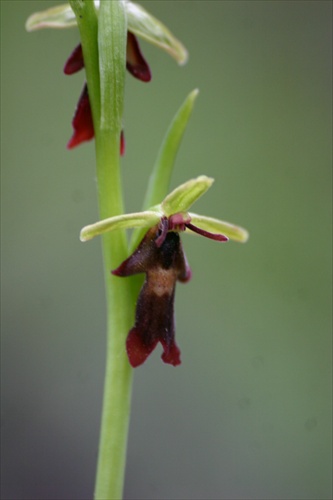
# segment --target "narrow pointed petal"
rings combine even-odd
[[[70,75],[75,73],[81,70],[84,66],[84,62],[82,49],[82,45],[80,43],[79,45],[75,47],[75,48],[67,60],[64,67],[64,72],[66,75]]]
[[[210,232],[223,234],[231,240],[239,242],[246,242],[249,237],[248,231],[241,227],[221,220],[192,213],[190,213],[191,223],[194,224],[204,230]]]
[[[128,31],[127,38],[126,61],[126,67],[129,72],[136,78],[144,82],[149,82],[151,79],[151,72],[148,64],[142,55],[138,41],[135,35],[129,32]]]
[[[119,229],[126,229],[138,227],[146,227],[147,229],[157,224],[161,215],[153,211],[146,211],[135,213],[125,214],[102,220],[90,225],[83,227],[80,234],[80,240],[84,242],[112,230]]]
[[[88,93],[87,85],[85,84],[82,92],[72,121],[72,125],[74,130],[73,134],[70,140],[67,145],[67,149],[71,149],[77,146],[83,142],[91,140],[94,136],[94,130],[91,110]]]
[[[206,176],[200,176],[191,180],[190,180],[174,189],[163,201],[161,205],[162,210],[166,216],[169,216],[181,212],[187,212],[190,207],[210,188],[214,181],[214,179]]]
[[[225,242],[229,240],[229,238],[222,234],[218,233],[213,233],[202,229],[190,223],[189,223],[185,225],[187,226],[186,227],[192,231],[200,235],[205,237],[216,241]]]
[[[65,4],[54,7],[49,8],[49,9],[32,14],[28,19],[26,23],[26,27],[27,31],[32,31],[44,28],[69,28],[77,25],[76,18],[74,13],[69,4]]]

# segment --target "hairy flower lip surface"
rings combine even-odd
[[[162,360],[166,363],[175,366],[180,364],[180,351],[175,341],[174,301],[176,281],[187,282],[191,277],[191,271],[181,245],[179,234],[172,231],[168,233],[160,246],[156,245],[156,240],[161,230],[160,223],[149,229],[137,248],[118,268],[112,271],[113,276],[124,277],[145,272],[146,278],[137,301],[135,323],[133,327],[129,332],[126,342],[127,353],[132,367],[140,366],[147,358],[156,346],[159,341],[163,348]]]

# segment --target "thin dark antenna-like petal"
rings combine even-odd
[[[186,226],[187,228],[196,233],[203,236],[216,241],[225,242],[229,240],[230,239],[226,236],[222,234],[216,233],[212,233],[202,229],[190,223],[187,223]]]

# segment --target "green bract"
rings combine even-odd
[[[125,2],[125,9],[127,14],[128,30],[134,34],[140,37],[162,49],[168,53],[180,64],[186,63],[188,56],[187,51],[180,41],[166,28],[166,26],[139,5],[127,0]],[[26,30],[32,31],[44,28],[69,28],[77,25],[76,17],[69,4],[59,5],[46,10],[32,14],[28,19],[26,23]],[[99,1],[95,2],[96,11],[99,9]]]

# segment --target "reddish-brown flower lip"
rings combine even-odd
[[[135,324],[127,336],[126,347],[130,364],[134,367],[141,365],[155,348],[159,341],[163,348],[162,360],[166,363],[175,366],[181,364],[180,351],[175,341],[174,304],[175,287],[177,281],[185,282],[190,279],[191,273],[177,232],[169,231],[160,245],[155,244],[157,237],[160,232],[159,224],[149,230],[133,254],[111,273],[116,276],[124,277],[139,273],[146,273],[146,278],[138,298],[136,309]]]

